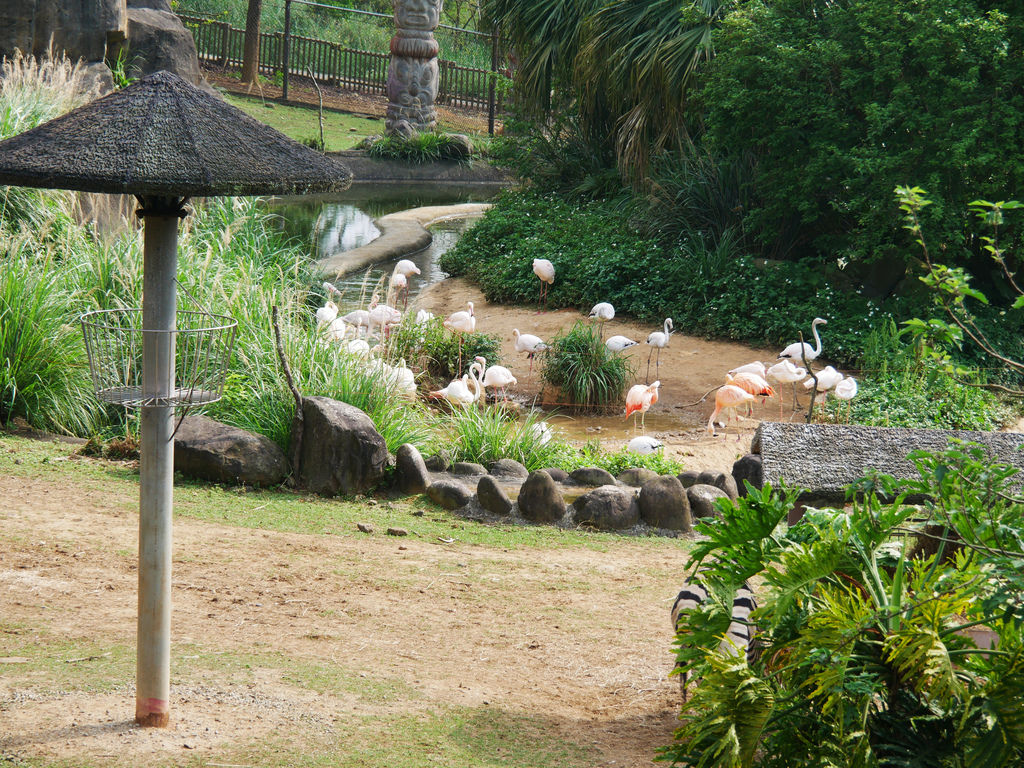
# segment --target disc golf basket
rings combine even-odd
[[[92,311],[83,315],[81,320],[95,396],[101,401],[130,408],[153,407],[191,407],[213,403],[222,397],[227,370],[237,330],[237,322],[229,316],[194,310],[177,310],[175,316],[176,329],[170,330],[143,330],[142,308]],[[144,388],[142,359],[144,345],[155,353],[154,380]]]

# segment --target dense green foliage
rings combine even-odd
[[[970,195],[998,199],[1024,182],[1020,120],[1024,74],[1021,55],[1024,31],[1018,9],[1004,13],[976,0],[918,0],[908,3],[863,0],[847,3],[757,1],[738,6],[727,18],[715,41],[717,53],[700,100],[709,143],[730,157],[752,151],[758,158],[756,202],[746,216],[748,225],[773,234],[794,225],[800,231],[793,254],[857,259],[901,258],[897,245],[904,241],[891,200],[892,187],[912,180],[933,192],[930,230],[935,241],[951,249],[946,258],[961,260]]]
[[[865,496],[853,499],[849,510],[809,509],[799,525],[781,527],[798,492],[765,488],[735,502],[719,501],[722,519],[702,522],[698,529],[709,538],[695,547],[690,565],[702,568],[714,598],[684,615],[678,657],[696,685],[689,710],[683,713],[677,743],[663,752],[674,764],[712,768],[751,766],[1017,766],[1024,760],[1024,645],[1022,641],[1024,576],[1024,505],[1012,495],[1017,469],[990,463],[982,447],[954,443],[946,452],[911,454],[921,479],[901,483],[879,476],[854,485]],[[751,617],[760,629],[761,655],[751,667],[743,656],[722,654],[718,646],[730,618],[735,587],[751,577],[763,580],[761,606]],[[981,627],[993,631],[999,649],[976,645],[964,630]],[[920,494],[930,501],[918,506],[880,501],[878,493],[893,498],[897,493]],[[915,534],[926,545],[912,550],[909,539]]]

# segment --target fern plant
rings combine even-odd
[[[868,477],[851,488],[849,509],[809,509],[800,523],[788,529],[782,524],[798,493],[790,488],[754,490],[736,502],[719,501],[722,517],[697,526],[709,538],[694,548],[691,565],[702,568],[719,596],[689,614],[677,640],[680,668],[700,680],[673,744],[662,751],[662,759],[689,766],[1017,766],[1024,761],[1024,652],[1023,500],[1013,497],[1015,468],[991,464],[979,446],[954,444],[944,452],[911,454],[921,478],[903,484],[884,476]],[[743,659],[718,654],[735,586],[752,577],[763,582],[762,607],[751,616],[760,628],[764,652],[751,669]],[[911,558],[911,537],[935,534],[944,530],[935,554]],[[980,625],[998,637],[997,647],[978,647],[969,632]],[[910,493],[930,500],[924,506],[904,503]]]

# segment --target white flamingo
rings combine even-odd
[[[403,304],[403,309],[407,308],[408,300],[408,278],[403,274],[395,272],[391,277],[389,281],[388,294],[388,303],[394,302],[396,305],[398,296],[402,295],[404,299]]]
[[[347,326],[342,318],[335,318],[328,323],[324,332],[327,339],[331,341],[339,342],[343,340],[347,334]]]
[[[852,377],[845,377],[834,386],[833,391],[836,397],[847,402],[848,407],[847,416],[847,422],[849,424],[852,405],[851,400],[858,394],[858,385],[856,380]]]
[[[826,368],[816,374],[817,382],[817,393],[815,397],[814,404],[816,405],[824,402],[827,397],[829,391],[842,381],[844,375],[831,366],[827,366]],[[815,379],[810,376],[802,382],[805,389],[811,389],[815,383]]]
[[[368,342],[363,339],[355,339],[346,344],[346,349],[349,354],[368,358],[371,350]]]
[[[639,342],[634,341],[625,336],[617,335],[611,337],[605,341],[605,345],[612,353],[620,353],[626,349],[633,346],[639,345]]]
[[[603,340],[603,325],[613,319],[615,315],[615,311],[612,304],[605,302],[600,302],[593,307],[590,313],[589,318],[600,323],[600,336]]]
[[[539,445],[546,445],[553,437],[553,432],[549,424],[545,422],[537,422],[530,425],[530,430],[536,437]]]
[[[474,363],[470,368],[470,374],[465,374],[459,379],[453,380],[445,387],[440,390],[429,392],[427,396],[439,399],[443,399],[452,404],[465,406],[474,403],[480,398],[482,390],[477,376],[478,366]],[[473,389],[469,388],[470,383],[474,384]]]
[[[532,377],[532,366],[535,354],[545,350],[549,347],[538,336],[530,334],[521,334],[518,329],[513,329],[514,345],[515,350],[520,353],[526,353],[529,361],[529,372],[528,377]]]
[[[658,450],[664,447],[664,443],[654,438],[646,436],[637,436],[630,440],[627,445],[627,450],[642,455],[648,455],[656,453]]]
[[[401,394],[411,399],[415,398],[417,391],[417,387],[414,373],[407,367],[404,359],[400,361],[400,365],[392,367],[390,377],[396,388]]]
[[[468,311],[459,311],[452,314],[444,321],[442,326],[459,334],[459,370],[461,370],[461,362],[463,339],[463,335],[475,332],[476,319],[475,319],[473,302],[467,302]]]
[[[651,333],[646,340],[646,344],[651,347],[647,363],[647,372],[646,379],[649,379],[649,369],[650,357],[656,348],[659,352],[656,361],[656,376],[660,371],[660,350],[668,346],[671,333],[675,330],[672,318],[666,318],[664,322],[662,331],[656,331]]]
[[[324,306],[318,308],[315,313],[317,321],[320,324],[330,323],[338,317],[339,310],[336,304],[331,300],[327,300]]]
[[[799,407],[795,383],[804,380],[807,376],[806,368],[795,366],[791,360],[783,360],[767,369],[767,374],[776,380],[781,383],[791,383],[793,387],[793,410],[796,411]],[[780,397],[780,421],[782,418],[782,402]]]
[[[541,281],[539,305],[543,304],[543,306],[546,310],[547,289],[549,285],[554,283],[555,277],[555,270],[554,266],[550,260],[539,258],[535,258],[532,265],[533,271]]]
[[[348,324],[355,327],[357,334],[361,328],[366,328],[368,333],[369,327],[369,310],[355,310],[343,316],[344,321]]]
[[[372,334],[374,326],[380,326],[382,330],[382,337],[386,337],[391,326],[398,325],[401,321],[401,312],[387,304],[379,304],[379,296],[375,293],[371,300],[370,308],[368,311],[368,334]]]
[[[397,275],[400,274],[407,278],[411,277],[413,274],[420,275],[422,271],[411,260],[403,259],[397,262],[393,270],[393,275]]]
[[[485,358],[481,356],[476,356],[475,360],[480,366],[481,383],[485,391],[488,388],[500,389],[504,400],[507,400],[506,387],[517,385],[517,380],[510,370],[504,366],[496,365],[488,366]]]
[[[788,359],[800,362],[805,360],[809,362],[817,358],[821,353],[821,340],[817,330],[817,326],[827,324],[827,320],[817,317],[812,322],[812,330],[816,343],[816,347],[812,348],[808,342],[796,342],[788,346],[778,355],[778,359]]]
[[[767,370],[766,366],[760,362],[753,362],[738,367],[729,371],[728,374],[735,375],[741,373],[752,373],[762,378],[766,378]]]

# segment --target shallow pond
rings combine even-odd
[[[311,254],[319,260],[363,246],[381,235],[373,221],[385,215],[419,207],[487,201],[497,193],[497,187],[489,186],[390,186],[361,184],[335,196],[279,197],[270,203],[272,211],[280,215],[283,232],[310,243]],[[473,223],[473,219],[456,219],[436,223],[429,228],[434,240],[426,249],[404,257],[413,261],[422,272],[409,280],[409,303],[426,287],[443,279],[446,275],[437,267],[440,256],[457,242],[460,235]],[[333,282],[344,296],[335,300],[343,314],[355,309],[365,309],[375,286],[390,275],[399,258],[376,264],[368,270],[343,277]]]

